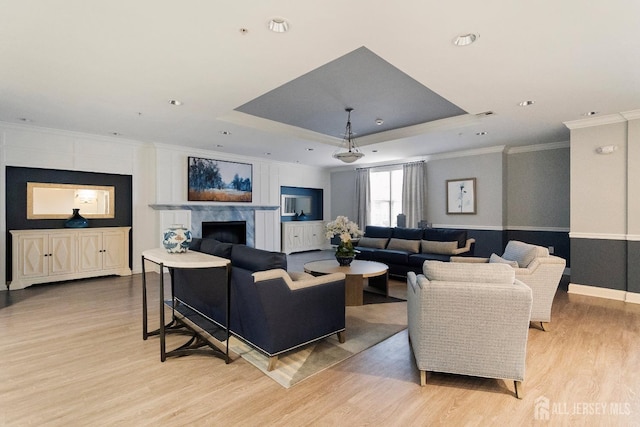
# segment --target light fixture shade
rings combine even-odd
[[[275,18],[269,22],[269,29],[274,32],[279,33],[284,33],[288,31],[289,27],[289,26],[288,22],[283,19]]]
[[[350,151],[352,152],[346,151],[348,152],[336,153],[333,156],[333,157],[342,161],[346,163],[352,163],[361,158],[365,155],[364,154],[360,152]]]
[[[345,163],[352,163],[359,159],[363,157],[364,155],[358,148],[355,143],[352,130],[351,125],[350,115],[354,108],[347,108],[344,110],[348,113],[348,117],[345,132],[345,136],[343,142],[344,148],[348,151],[340,152],[334,152],[333,157]]]

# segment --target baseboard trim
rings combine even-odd
[[[628,295],[629,293],[625,291],[599,287],[570,283],[568,289],[568,293],[602,298],[614,300],[630,302],[628,299]]]
[[[637,304],[640,304],[640,293],[627,292],[625,302]]]

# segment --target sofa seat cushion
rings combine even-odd
[[[386,264],[408,264],[408,258],[410,254],[409,252],[396,250],[383,249],[379,249],[372,253],[372,258],[369,260],[377,261]]]
[[[420,271],[425,261],[431,260],[447,262],[450,260],[450,256],[441,254],[429,253],[420,253],[416,254],[411,254],[409,257],[409,265],[413,267],[419,267]]]
[[[395,250],[404,251],[412,253],[420,253],[420,240],[411,240],[399,238],[391,238],[386,248],[390,250]]]
[[[422,239],[429,241],[437,241],[444,242],[457,241],[459,249],[465,247],[467,239],[467,230],[444,229],[434,228],[425,229]]]
[[[423,267],[423,272],[426,278],[431,281],[492,283],[499,284],[511,284],[515,283],[515,270],[507,264],[499,263],[458,263],[431,261],[426,261]]]
[[[358,242],[358,247],[364,247],[378,249],[382,249],[386,248],[389,238],[384,238],[368,237],[365,236],[360,238]]]
[[[458,248],[458,241],[449,241],[445,242],[443,241],[439,241],[421,240],[421,253],[429,253],[447,255],[453,255]]]
[[[371,260],[373,259],[373,255],[376,251],[380,250],[379,249],[364,247],[358,246],[354,248],[357,250],[355,251],[357,251],[355,259],[364,260]]]

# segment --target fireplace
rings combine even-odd
[[[212,221],[208,222],[202,222],[202,238],[213,238],[219,241],[223,242],[245,244],[247,243],[247,232],[246,221]]]

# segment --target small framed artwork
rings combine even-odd
[[[447,210],[447,214],[476,214],[476,178],[465,178],[463,179],[447,180],[446,183]]]
[[[188,157],[188,201],[240,202],[252,202],[252,165],[250,164],[218,160],[193,157]]]

